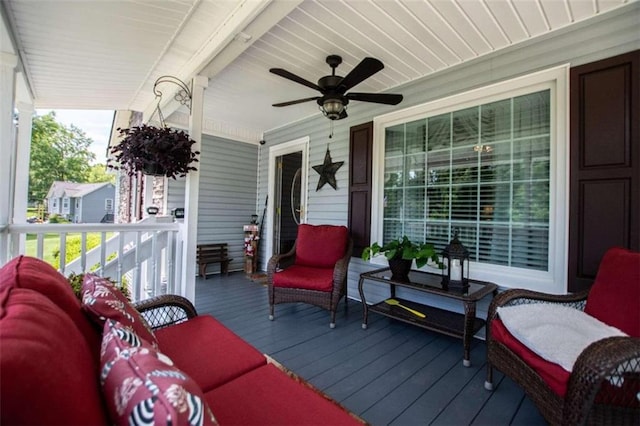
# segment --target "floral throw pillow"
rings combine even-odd
[[[85,274],[82,285],[82,308],[101,328],[107,319],[111,319],[116,320],[133,331],[139,336],[150,343],[157,348],[158,344],[157,340],[146,320],[140,314],[131,304],[127,299],[114,285],[111,281],[93,274]]]
[[[172,361],[138,336],[128,328],[112,319],[105,322],[101,352],[101,362],[100,381],[105,399],[112,422],[117,425],[145,425],[160,424],[183,425],[216,425],[217,423],[206,402],[199,386],[188,376],[173,365]]]

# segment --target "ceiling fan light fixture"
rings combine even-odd
[[[343,103],[338,99],[328,99],[323,102],[320,108],[324,115],[331,120],[335,120],[339,118],[341,114],[345,107]]]

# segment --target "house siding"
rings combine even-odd
[[[396,107],[356,102],[348,105],[348,119],[335,121],[333,138],[329,139],[330,122],[319,113],[303,121],[266,132],[264,137],[267,148],[305,136],[309,137],[308,192],[307,211],[308,223],[316,224],[325,223],[347,225],[348,221],[349,131],[350,127],[370,121],[376,116],[428,102],[541,70],[564,64],[576,66],[631,51],[640,48],[640,33],[638,29],[637,13],[629,13],[632,7],[636,12],[640,4],[636,4],[622,10],[604,15],[588,23],[557,31],[549,35],[478,59],[417,80],[391,90],[404,95],[404,101]],[[328,143],[330,148],[333,161],[346,161],[336,174],[337,191],[326,184],[319,192],[315,191],[318,175],[311,167],[322,163]],[[359,274],[373,268],[374,266],[353,257],[349,270],[349,295],[359,298],[357,287]],[[258,199],[264,200],[267,193],[268,149],[262,149],[259,161]],[[380,289],[367,294],[367,300],[386,297],[387,291]],[[270,230],[265,228],[263,235],[270,235]],[[480,305],[479,310],[487,309]],[[260,267],[266,266],[264,260]]]
[[[256,192],[258,145],[207,135],[203,135],[200,162],[196,165],[200,171],[198,222],[198,244],[224,242],[228,244],[229,254],[233,259],[229,266],[230,270],[240,270],[244,269],[243,236],[243,225],[248,224],[252,214],[256,214]],[[177,207],[184,207],[185,191],[185,179],[176,180],[168,179],[167,208],[168,212]]]
[[[80,223],[100,223],[100,222],[107,212],[105,209],[105,199],[109,198],[115,201],[115,185],[110,184],[88,194],[82,198],[81,207],[81,211],[75,213],[78,215]],[[73,203],[75,203],[75,199],[72,199]]]

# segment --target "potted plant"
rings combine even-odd
[[[426,243],[413,243],[406,235],[401,238],[392,240],[381,246],[376,242],[363,250],[362,259],[367,261],[377,254],[384,254],[388,261],[392,274],[392,279],[397,280],[406,281],[414,259],[417,267],[420,268],[426,264],[430,260],[437,264],[441,269],[442,265],[437,252],[432,244]]]
[[[185,176],[188,172],[198,170],[190,164],[199,160],[195,157],[200,153],[191,149],[195,141],[189,138],[188,134],[181,130],[172,129],[168,127],[157,127],[144,124],[140,126],[118,130],[123,138],[119,144],[111,148],[110,153],[115,156],[109,160],[109,167],[113,169],[123,168],[130,175],[140,172],[151,175],[172,177],[173,178]],[[110,161],[115,161],[119,165],[113,165]]]

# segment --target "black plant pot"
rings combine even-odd
[[[148,163],[150,164],[146,164],[143,168],[143,172],[145,175],[156,176],[164,176],[166,171],[163,167],[156,163]]]
[[[411,269],[413,260],[399,259],[392,259],[388,260],[389,266],[392,273],[391,279],[395,281],[408,282],[409,280],[409,273]]]

